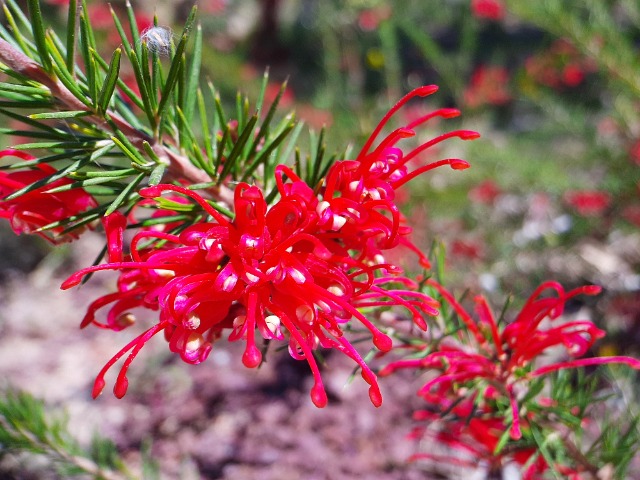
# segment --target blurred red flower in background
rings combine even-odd
[[[471,0],[471,10],[474,16],[478,18],[497,21],[502,19],[505,14],[505,7],[501,0]]]
[[[588,74],[594,72],[597,68],[592,59],[586,57],[579,52],[571,42],[565,39],[558,39],[547,50],[539,53],[527,59],[525,63],[525,70],[529,78],[540,84],[556,89],[560,89],[564,87],[574,88],[582,84]]]
[[[496,183],[493,180],[489,179],[481,182],[476,185],[469,190],[468,195],[469,200],[475,203],[479,203],[488,205],[492,205],[495,200],[502,192]]]
[[[564,201],[570,206],[576,210],[579,215],[587,217],[592,217],[602,215],[605,210],[611,205],[611,195],[605,191],[589,190],[573,190],[565,193],[564,196]]]
[[[511,101],[512,97],[508,90],[509,75],[507,71],[504,67],[496,66],[479,66],[473,73],[469,84],[464,93],[464,100],[466,105],[472,108],[476,108],[483,105],[491,105],[498,106],[503,105]]]

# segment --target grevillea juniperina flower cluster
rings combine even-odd
[[[369,395],[374,406],[383,402],[376,376],[344,334],[346,329],[359,325],[369,330],[375,347],[382,351],[390,350],[393,342],[361,310],[374,307],[404,307],[418,327],[426,331],[425,315],[436,315],[437,302],[417,289],[417,283],[401,275],[401,269],[385,260],[384,252],[401,245],[419,252],[408,237],[409,231],[394,200],[396,189],[422,173],[443,165],[465,170],[469,163],[458,159],[444,159],[409,170],[408,162],[430,147],[449,138],[473,139],[479,136],[475,131],[457,130],[428,141],[406,154],[397,146],[400,140],[415,135],[414,128],[435,117],[449,118],[460,114],[455,109],[440,109],[390,133],[374,147],[379,134],[393,114],[411,98],[433,94],[438,87],[428,86],[413,90],[387,113],[355,159],[336,162],[329,170],[322,185],[314,190],[284,164],[274,168],[279,199],[269,206],[260,187],[241,182],[235,186],[233,203],[235,218],[229,218],[212,207],[203,196],[182,186],[162,184],[141,189],[140,196],[152,200],[166,193],[194,203],[210,216],[208,221],[186,226],[179,234],[143,228],[132,238],[129,255],[124,255],[122,235],[126,225],[125,217],[117,212],[104,219],[109,251],[109,262],[80,270],[63,283],[63,290],[75,286],[89,273],[104,270],[120,271],[117,291],[99,298],[90,307],[82,323],[120,331],[136,321],[131,309],[138,307],[159,311],[158,322],[125,346],[106,364],[95,382],[93,395],[97,397],[105,386],[104,374],[129,351],[113,390],[121,398],[127,391],[127,369],[145,343],[162,331],[172,352],[178,353],[185,362],[196,364],[205,360],[216,342],[228,331],[228,341],[242,341],[246,344],[242,362],[249,368],[260,366],[263,355],[258,339],[288,342],[290,356],[307,361],[315,378],[310,398],[319,408],[326,405],[327,397],[313,351],[319,347],[338,350],[358,364],[364,379],[370,386]],[[108,306],[106,321],[97,320],[96,312]],[[147,246],[151,240],[162,240],[162,247],[152,249]],[[424,266],[428,260],[420,254]]]

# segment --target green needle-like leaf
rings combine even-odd
[[[151,87],[152,99],[154,108],[157,108],[158,102],[158,96],[160,92],[164,86],[164,79],[162,71],[162,63],[159,56],[157,52],[153,52],[152,58],[151,73]]]
[[[220,184],[226,176],[230,173],[235,166],[235,164],[244,148],[248,140],[253,133],[253,130],[258,119],[258,115],[254,114],[249,121],[241,133],[231,152],[225,160],[224,166],[218,181]]]
[[[158,185],[161,181],[164,175],[167,166],[164,164],[158,164],[152,171],[149,177],[149,185],[153,186],[154,185]]]
[[[12,200],[19,197],[24,194],[45,186],[55,181],[65,177],[71,172],[79,169],[88,162],[84,160],[79,160],[63,169],[58,171],[19,190],[4,198],[4,200]]]
[[[18,137],[26,137],[38,139],[58,140],[64,136],[57,134],[46,133],[42,131],[24,130],[17,130],[14,128],[0,128],[0,134],[6,135],[10,135]]]
[[[7,92],[11,92],[20,93],[27,96],[31,96],[38,95],[44,97],[48,96],[49,93],[47,89],[42,88],[33,86],[25,85],[21,85],[9,83],[0,82],[0,94]]]
[[[128,184],[109,206],[105,213],[105,217],[109,215],[118,209],[125,204],[128,200],[130,195],[135,191],[137,187],[143,179],[147,176],[146,173],[140,173],[132,182]]]
[[[47,36],[46,43],[50,54],[49,58],[53,60],[53,64],[52,68],[53,72],[69,91],[80,101],[91,108],[91,102],[86,97],[78,85],[77,81],[67,69],[65,61],[61,53],[58,49],[52,34]]]
[[[315,185],[320,179],[319,174],[323,159],[326,148],[324,142],[325,130],[326,129],[322,128],[318,140],[315,158],[312,163],[313,164],[313,168],[310,185]]]
[[[161,117],[164,109],[178,80],[183,64],[183,56],[191,28],[195,20],[195,16],[198,8],[194,5],[185,23],[185,26],[179,42],[176,48],[162,92],[156,116]]]
[[[111,179],[118,177],[125,177],[137,173],[137,169],[129,168],[127,169],[121,169],[107,170],[93,171],[71,172],[69,176],[71,178],[84,179],[107,178]]]
[[[100,144],[104,144],[90,154],[89,159],[92,162],[96,162],[96,160],[104,156],[108,153],[114,148],[115,144],[109,140],[105,140],[98,142],[93,146],[97,147]]]
[[[182,111],[179,107],[175,107],[178,114],[182,127],[181,137],[185,142],[188,141],[190,146],[188,149],[192,151],[193,155],[191,158],[192,162],[199,168],[205,171],[211,176],[213,172],[210,170],[210,166],[204,158],[200,147],[197,142],[194,134],[191,128],[190,123],[186,120]]]
[[[275,114],[280,100],[286,89],[286,81],[281,86],[281,87],[276,97],[272,103],[266,116],[265,119],[261,125],[258,133],[254,139],[252,143],[251,151],[252,149],[252,152],[262,139],[266,136],[268,132],[269,126]]]
[[[199,91],[199,84],[202,53],[202,45],[203,41],[202,34],[202,28],[199,23],[196,28],[194,39],[194,49],[191,55],[192,59],[188,76],[183,112],[185,117],[188,122],[192,121],[197,96],[192,93]]]
[[[142,145],[145,152],[149,157],[154,162],[158,164],[164,164],[167,162],[162,160],[161,160],[153,149],[149,142],[143,140]]]
[[[130,29],[132,36],[132,42],[134,46],[137,55],[140,56],[141,54],[141,48],[140,33],[138,29],[136,17],[135,12],[129,0],[127,0],[125,4]]]
[[[80,37],[79,48],[85,68],[85,72],[89,89],[89,94],[93,102],[93,107],[95,108],[98,95],[98,88],[96,70],[96,62],[92,54],[95,50],[92,46],[93,39],[92,37],[93,33],[86,18],[86,11],[83,10],[80,14]]]
[[[107,176],[99,178],[92,178],[74,182],[70,184],[63,185],[46,191],[46,193],[55,193],[67,191],[77,188],[84,188],[89,186],[112,182],[116,180],[121,180],[130,177],[132,174],[137,173],[135,170],[131,169],[131,173],[125,175],[111,176]]]
[[[3,8],[7,22],[13,32],[13,36],[7,33],[6,37],[7,41],[15,40],[16,46],[20,49],[25,53],[30,51],[26,41],[17,25],[16,26],[15,20],[11,12],[7,6],[3,4]],[[5,35],[2,36],[5,37]]]
[[[136,106],[142,110],[144,110],[144,105],[142,101],[138,95],[119,77],[117,80],[117,85]],[[109,70],[109,66],[104,59],[102,59],[98,53],[94,49],[91,52],[93,62],[98,64],[100,68],[106,72]],[[97,92],[95,97],[97,99]]]
[[[85,116],[90,115],[90,112],[81,110],[76,111],[50,112],[34,114],[29,115],[29,118],[34,119],[56,119],[77,118]]]
[[[203,94],[201,89],[199,87],[196,92],[200,122],[202,130],[203,141],[206,154],[210,163],[212,162],[214,155],[213,149],[212,145],[211,134],[209,127],[207,116],[207,112]]]
[[[113,53],[107,74],[103,83],[98,100],[98,109],[99,113],[104,114],[107,110],[116,87],[119,74],[122,49],[118,48]]]
[[[153,108],[150,102],[150,85],[145,80],[139,57],[131,46],[121,22],[113,9],[111,9],[111,12],[115,27],[120,36],[124,50],[132,65],[137,84],[140,91],[143,105],[143,109],[151,126],[151,128],[155,130],[157,123]]]
[[[131,161],[134,164],[141,166],[147,166],[148,162],[144,158],[138,151],[138,150],[122,132],[116,131],[116,135],[111,137],[112,140],[122,151]]]
[[[33,119],[28,116],[21,115],[18,113],[7,110],[0,108],[0,114],[1,114],[37,129],[59,137],[61,141],[67,138],[66,132],[61,131],[46,124]]]
[[[82,0],[82,4],[80,16],[81,28],[81,32],[83,35],[81,45],[86,42],[86,46],[91,49],[96,50],[96,42],[92,27],[90,21],[87,14],[88,10],[86,0]]]
[[[19,21],[21,25],[20,28],[30,31],[32,27],[29,18],[25,14],[22,6],[17,4],[16,0],[6,0],[2,3],[6,3],[13,13],[15,18]]]
[[[69,9],[67,22],[66,63],[68,71],[73,72],[75,68],[76,37],[78,29],[78,0],[69,0]]]
[[[182,62],[182,58],[188,37],[186,33],[184,33],[177,47],[175,56],[173,58],[166,81],[162,90],[161,96],[157,111],[157,116],[161,117],[164,109],[171,97],[171,93],[176,85],[181,72]]]
[[[120,37],[121,42],[126,54],[130,56],[132,49],[124,29],[120,20],[115,11],[110,6],[110,11],[117,31]]]
[[[267,86],[268,86],[269,72],[268,67],[264,72],[260,90],[256,104],[256,110],[261,112],[264,103]]]
[[[292,133],[285,149],[280,156],[282,162],[286,162],[291,156],[297,144],[298,138],[301,132],[305,122],[299,121],[296,125]]]
[[[141,45],[136,51],[140,50],[140,54],[136,53],[141,62],[139,62],[142,76],[144,82],[147,87],[150,94],[150,100],[151,108],[154,109],[157,107],[157,88],[153,83],[152,78],[149,67],[149,50],[147,44],[141,41]]]
[[[157,118],[154,112],[152,101],[153,97],[151,85],[146,84],[141,65],[135,52],[129,49],[129,58],[134,70],[134,73],[138,87],[141,93],[141,98],[143,105],[143,109],[151,126],[151,128],[155,130],[157,126]]]
[[[49,50],[47,46],[45,29],[39,0],[28,0],[27,3],[34,41],[43,67],[47,73],[52,74],[53,72],[53,67],[51,59],[49,55]]]
[[[228,141],[230,137],[230,130],[227,124],[224,124],[222,128],[223,128],[223,134],[217,144],[216,151],[217,149],[217,155],[214,168],[214,171],[218,172],[224,157],[225,146]]]
[[[86,150],[91,149],[94,145],[94,143],[84,142],[66,141],[62,141],[58,142],[45,142],[25,143],[13,146],[12,148],[19,150],[55,149],[76,150]]]
[[[293,129],[296,124],[293,122],[289,122],[276,138],[270,142],[268,146],[264,147],[260,152],[259,156],[255,159],[245,171],[242,177],[241,181],[247,181],[251,175],[260,164],[266,163],[269,157]]]
[[[219,94],[215,90],[212,84],[209,82],[209,87],[213,98],[216,112],[216,116],[221,126],[227,125],[227,121],[221,101]]]

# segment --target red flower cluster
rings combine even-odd
[[[537,83],[551,87],[555,89],[567,88],[574,88],[580,85],[588,74],[595,71],[596,67],[592,61],[582,56],[574,46],[567,40],[559,39],[546,51],[528,58],[525,64],[525,68],[527,75]]]
[[[400,269],[384,260],[383,252],[402,243],[417,251],[407,238],[410,229],[404,225],[394,198],[396,189],[419,174],[445,164],[457,169],[469,167],[463,160],[445,159],[408,171],[406,163],[427,148],[449,137],[472,139],[479,135],[470,131],[454,131],[427,142],[406,155],[396,145],[399,140],[415,135],[412,128],[435,116],[450,117],[459,113],[450,109],[437,110],[395,131],[370,150],[386,121],[411,98],[436,92],[436,86],[418,88],[406,96],[386,115],[356,159],[333,164],[318,194],[289,168],[279,165],[275,172],[280,199],[269,208],[259,187],[240,182],[235,189],[233,221],[218,213],[200,194],[176,185],[160,185],[141,189],[141,197],[155,198],[166,192],[183,195],[199,205],[213,220],[188,226],[179,235],[157,230],[141,230],[131,241],[130,256],[124,257],[121,240],[126,221],[119,212],[105,219],[105,228],[109,242],[109,263],[80,270],[63,283],[63,289],[77,285],[87,273],[103,270],[119,270],[118,291],[100,298],[90,306],[81,326],[92,324],[108,329],[121,330],[136,320],[129,310],[138,307],[159,311],[159,322],[129,343],[108,362],[96,379],[93,395],[97,396],[105,386],[104,374],[121,356],[130,351],[113,389],[117,397],[124,396],[128,384],[126,373],[135,356],[150,338],[162,331],[172,350],[188,363],[199,363],[207,358],[213,343],[229,329],[229,341],[243,340],[246,345],[242,361],[248,367],[257,367],[263,359],[256,335],[266,340],[287,340],[292,357],[308,361],[315,380],[311,395],[314,404],[322,408],[328,400],[313,352],[317,347],[334,348],[351,358],[360,366],[373,405],[380,406],[382,399],[375,375],[344,335],[344,328],[353,320],[371,331],[375,347],[387,352],[393,343],[358,309],[383,306],[397,306],[407,308],[420,328],[427,329],[423,314],[436,315],[436,303],[407,278],[399,276]],[[96,321],[97,310],[110,305],[106,322]],[[162,248],[140,247],[156,239],[163,242]]]
[[[522,470],[522,480],[539,479],[548,469],[548,465],[536,448],[530,445],[513,445],[496,453],[496,451],[506,427],[503,419],[492,416],[484,417],[474,406],[472,401],[467,400],[455,406],[444,421],[440,414],[425,409],[414,412],[414,420],[424,423],[413,431],[411,437],[417,439],[428,437],[437,444],[447,447],[452,453],[441,455],[425,452],[416,453],[409,461],[428,460],[449,465],[459,465],[464,467],[475,468],[482,464],[487,469],[489,476],[500,474],[507,465],[516,464]]]
[[[519,401],[527,393],[526,381],[563,369],[612,363],[625,364],[640,370],[640,361],[627,357],[607,357],[581,358],[604,333],[588,320],[567,321],[556,325],[552,323],[561,316],[566,301],[580,294],[594,295],[600,293],[600,287],[586,286],[566,292],[559,284],[552,282],[543,283],[527,301],[515,319],[505,327],[500,328],[485,298],[481,296],[475,297],[475,309],[478,319],[477,323],[449,292],[436,282],[428,281],[429,285],[439,292],[443,299],[451,306],[462,322],[470,340],[460,331],[458,341],[451,341],[450,336],[439,344],[437,349],[419,358],[398,361],[387,365],[379,375],[388,375],[399,369],[412,368],[435,370],[441,373],[426,383],[418,393],[431,405],[439,406],[442,411],[452,409],[464,398],[472,397],[473,403],[484,413],[492,411],[500,398],[511,408],[510,435],[515,441],[522,437],[522,424],[527,427],[527,416],[520,411]],[[539,366],[533,364],[552,347],[563,347],[572,359]],[[552,296],[542,296],[546,292],[552,292]],[[426,351],[427,346],[419,347]]]
[[[498,185],[493,180],[484,180],[469,190],[468,195],[469,200],[473,202],[492,206],[495,201],[502,193],[502,192]]]
[[[497,66],[479,66],[472,74],[469,85],[464,93],[464,98],[465,104],[471,108],[477,108],[484,105],[492,105],[497,106],[504,105],[510,102],[512,98],[508,90],[509,74],[507,70],[503,67]]]
[[[611,205],[611,195],[604,191],[590,190],[572,190],[565,193],[564,198],[565,202],[576,210],[579,215],[586,217],[592,217],[601,215]]]
[[[31,170],[0,171],[0,218],[5,218],[9,220],[11,227],[16,234],[28,233],[35,233],[54,244],[78,238],[79,230],[74,230],[63,234],[66,227],[61,225],[42,231],[37,230],[50,224],[65,220],[94,208],[98,205],[94,198],[81,188],[49,194],[49,190],[73,183],[68,179],[62,178],[46,184],[10,200],[5,200],[8,196],[30,185],[44,180],[57,172],[56,168],[44,163],[36,163]],[[11,156],[29,161],[36,159],[23,151],[11,149],[0,150],[0,158]]]

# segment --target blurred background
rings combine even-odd
[[[231,106],[238,90],[257,97],[264,71],[269,70],[268,96],[274,99],[283,81],[288,85],[280,104],[317,133],[324,127],[328,152],[357,152],[384,114],[405,92],[424,84],[438,84],[438,93],[405,106],[391,122],[397,128],[438,107],[460,108],[461,118],[431,121],[418,131],[416,142],[424,142],[447,131],[462,128],[479,131],[483,137],[470,143],[452,139],[429,150],[421,162],[453,157],[467,159],[473,167],[460,173],[440,168],[408,184],[403,208],[418,245],[428,252],[436,241],[447,250],[447,286],[492,295],[501,306],[508,294],[525,299],[542,280],[554,279],[570,287],[590,283],[602,285],[606,292],[588,306],[596,322],[610,334],[599,347],[603,354],[640,355],[640,4],[635,0],[538,1],[498,0],[205,0],[199,4],[199,18],[206,38],[202,69]],[[74,330],[100,281],[79,292],[58,293],[59,279],[93,258],[101,248],[89,237],[55,252],[37,238],[16,238],[4,223],[0,228],[0,320],[0,372],[13,383],[69,408],[85,421],[75,424],[76,434],[88,436],[87,422],[115,440],[125,456],[135,457],[146,441],[168,478],[371,478],[430,478],[438,469],[403,465],[414,446],[403,436],[410,431],[414,385],[382,386],[386,404],[380,412],[356,407],[365,397],[357,382],[343,389],[350,367],[334,357],[329,362],[336,375],[332,413],[308,408],[306,366],[284,357],[276,359],[260,373],[248,372],[223,352],[196,369],[177,363],[159,347],[137,364],[130,392],[122,402],[106,396],[94,403],[87,400],[93,375],[123,340]],[[193,2],[135,2],[140,30],[157,23],[180,30]],[[88,8],[106,58],[119,43],[107,3],[89,2]],[[48,1],[45,11],[53,25],[64,25],[68,1]],[[72,352],[65,361],[51,357],[45,344]],[[24,359],[41,373],[24,376]],[[19,143],[15,136],[4,136],[2,145]],[[124,17],[124,3],[110,3]],[[37,292],[38,306],[28,301]],[[46,378],[58,388],[46,387]],[[408,271],[417,268],[407,260]],[[10,354],[20,345],[20,355]]]

